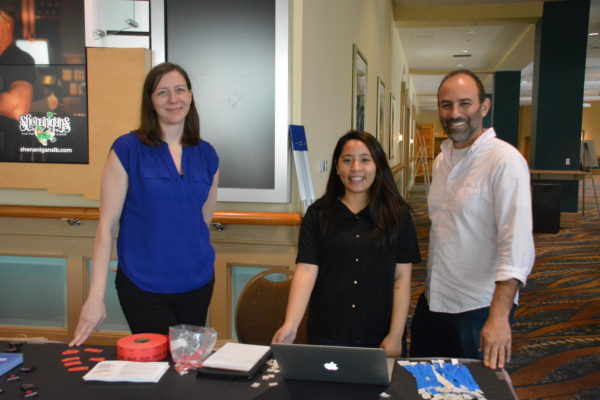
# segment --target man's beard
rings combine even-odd
[[[444,130],[452,141],[456,143],[461,143],[466,141],[472,137],[477,131],[471,127],[470,122],[467,118],[458,118],[454,119],[444,120],[442,123]],[[464,123],[464,125],[460,127],[453,127],[452,125],[456,123]]]
[[[450,139],[455,143],[464,143],[470,139],[479,132],[481,131],[482,125],[482,120],[480,112],[478,112],[470,117],[463,117],[452,119],[441,120],[442,127]],[[462,124],[456,128],[452,126],[457,123]],[[474,121],[479,121],[479,124],[473,124]]]

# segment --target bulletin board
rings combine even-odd
[[[101,48],[87,48],[87,77],[89,140],[89,164],[56,164],[0,163],[0,187],[5,188],[30,189],[46,189],[49,193],[82,195],[85,199],[98,200],[100,196],[100,181],[105,160],[111,145],[117,137],[134,129],[139,125],[139,118],[143,81],[151,66],[151,51],[146,49]]]

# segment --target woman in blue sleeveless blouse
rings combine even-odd
[[[91,284],[71,345],[81,345],[93,331],[97,331],[106,316],[104,297],[114,238],[119,228],[117,243],[118,267],[116,286],[120,303],[132,333],[168,333],[169,326],[180,324],[204,325],[214,282],[214,250],[211,246],[208,227],[215,209],[218,183],[218,157],[213,147],[207,142],[200,139],[199,119],[187,73],[176,64],[162,63],[153,68],[146,77],[143,90],[140,128],[122,136],[114,142],[107,159],[102,178],[99,220],[93,252],[93,264]]]

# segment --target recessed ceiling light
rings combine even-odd
[[[599,34],[599,32],[591,32],[590,31],[589,36],[598,36]]]
[[[475,30],[468,30],[464,32],[467,34],[475,34]]]
[[[462,49],[462,53],[466,53],[465,54],[469,53],[469,50],[468,49],[464,49],[463,51]]]
[[[457,67],[463,67],[463,64],[457,64]]]

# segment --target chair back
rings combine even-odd
[[[276,330],[280,328],[284,321],[293,272],[285,268],[272,268],[258,274],[250,280],[241,293],[236,308],[236,332],[239,343],[269,345]],[[306,322],[307,313],[305,313],[301,323],[294,343],[307,343]],[[267,279],[267,275],[284,274],[287,279],[278,282]]]

